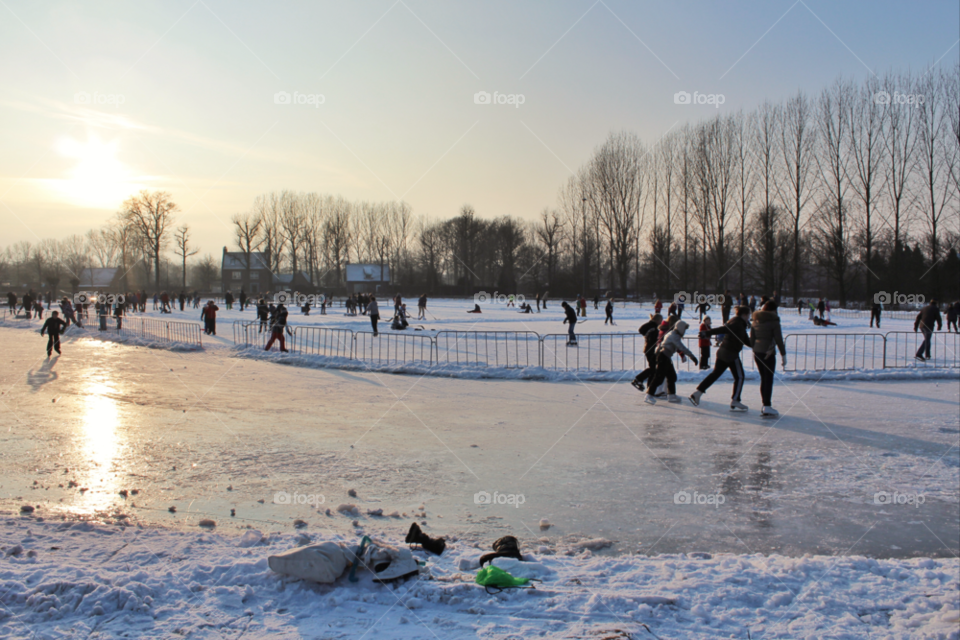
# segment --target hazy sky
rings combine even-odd
[[[417,213],[447,217],[469,202],[484,218],[507,214],[528,218],[556,202],[557,190],[612,130],[632,129],[650,144],[675,125],[717,114],[716,105],[675,105],[676,91],[724,95],[719,111],[750,110],[764,100],[778,101],[800,89],[815,93],[841,75],[859,80],[874,72],[955,64],[960,54],[960,2],[902,1],[626,2],[622,0],[467,2],[392,0],[364,2],[250,2],[202,0],[151,2],[0,2],[0,244],[80,233],[105,222],[127,196],[142,188],[170,190],[202,251],[217,254],[231,239],[229,216],[249,208],[255,195],[283,188],[344,195],[347,199],[406,200]],[[476,104],[476,93],[489,92],[491,104]]]

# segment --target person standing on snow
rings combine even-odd
[[[67,325],[63,320],[58,317],[58,313],[55,309],[42,326],[40,333],[42,337],[46,332],[48,339],[46,350],[48,359],[50,358],[54,349],[61,356],[60,336]]]
[[[578,344],[575,333],[575,326],[577,323],[577,315],[573,308],[565,301],[560,304],[564,310],[565,314],[564,324],[569,324],[568,329],[568,340],[567,345],[569,346]]]
[[[257,303],[256,307],[257,317],[259,321],[259,328],[258,333],[262,333],[268,327],[269,309],[264,299],[260,298]]]
[[[726,290],[723,296],[721,307],[722,324],[725,325],[729,320],[730,312],[732,308],[733,301],[732,296],[729,290]]]
[[[875,298],[871,311],[870,324],[870,328],[873,328],[875,320],[877,329],[881,328],[880,327],[881,317],[883,307],[881,303]]]
[[[610,324],[615,326],[615,323],[613,321],[613,312],[614,308],[613,304],[612,299],[608,299],[606,304],[605,309],[606,318],[604,323],[605,325],[609,322]]]
[[[374,295],[370,295],[366,310],[370,318],[374,337],[378,337],[378,331],[379,311],[378,304]]]
[[[776,417],[780,414],[772,407],[772,394],[776,361],[776,349],[781,353],[782,368],[786,367],[786,351],[782,334],[780,319],[776,311],[776,304],[768,300],[759,311],[753,313],[751,325],[751,339],[755,363],[761,379],[760,384],[760,390],[762,401],[761,417]]]
[[[691,402],[697,407],[702,396],[711,385],[728,369],[734,377],[733,389],[730,408],[736,411],[745,411],[749,408],[741,402],[741,395],[744,379],[744,373],[740,355],[742,348],[752,346],[747,330],[750,314],[748,306],[737,306],[736,311],[736,316],[724,325],[706,332],[701,335],[709,336],[723,332],[725,336],[717,352],[714,368],[700,384],[690,397]]]
[[[205,328],[205,333],[208,335],[216,335],[216,312],[220,309],[215,304],[213,300],[209,300],[207,304],[201,311],[201,318],[204,322]]]
[[[247,295],[242,287],[239,294],[239,299],[241,313],[244,310],[247,303]]]
[[[277,306],[271,319],[271,336],[265,346],[264,350],[269,351],[276,340],[279,340],[281,352],[288,352],[285,346],[285,339],[284,332],[287,326],[288,311],[281,302]]]
[[[949,332],[952,326],[953,332],[960,332],[958,328],[958,318],[960,318],[960,301],[957,301],[948,307],[947,312],[947,331]]]
[[[419,297],[418,302],[418,320],[426,320],[427,296],[425,293]]]
[[[932,299],[917,315],[914,326],[915,334],[919,329],[923,336],[923,340],[915,356],[919,361],[925,361],[931,359],[931,340],[935,324],[937,331],[942,330],[942,317],[936,300]]]
[[[663,305],[662,301],[660,299],[656,299],[656,301],[654,305],[654,308],[655,314],[660,315],[662,311]]]
[[[695,365],[699,363],[696,357],[683,343],[683,338],[688,325],[685,321],[678,320],[671,331],[666,335],[657,350],[656,373],[648,388],[644,401],[651,405],[656,404],[656,390],[665,379],[667,383],[667,401],[671,403],[679,403],[680,399],[676,394],[676,387],[677,375],[671,359],[678,351],[681,355],[681,359],[690,358]]]
[[[705,300],[696,305],[696,309],[698,312],[698,318],[701,322],[706,314],[712,307],[706,300]],[[702,357],[701,359],[701,366],[702,364]]]

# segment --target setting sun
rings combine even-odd
[[[91,207],[109,207],[116,206],[131,193],[143,187],[133,182],[131,172],[117,157],[119,146],[119,140],[103,141],[94,133],[89,133],[86,142],[67,137],[60,141],[57,148],[62,156],[75,160],[76,164],[67,173],[67,178],[53,181],[56,190],[75,204]]]

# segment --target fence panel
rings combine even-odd
[[[509,368],[522,368],[540,366],[540,336],[537,332],[489,331],[441,331],[436,334],[437,362]]]
[[[354,332],[348,329],[336,329],[321,327],[299,326],[294,329],[296,340],[296,346],[299,353],[346,358],[353,358]]]
[[[900,368],[912,366],[953,367],[960,367],[960,356],[958,350],[960,346],[960,334],[947,331],[934,332],[931,337],[931,358],[924,363],[917,360],[915,356],[923,341],[923,333],[905,332],[889,332],[885,334],[886,347],[883,365],[887,368]]]
[[[809,334],[788,334],[784,339],[788,357],[787,371],[835,371],[859,369],[879,369],[884,367],[884,336],[880,334],[858,333],[813,333]]]
[[[246,346],[251,346],[263,349],[270,338],[271,332],[269,328],[265,327],[262,330],[259,322],[250,322],[242,325],[240,330],[242,334],[241,342]],[[288,350],[293,350],[295,346],[291,336],[285,335]]]
[[[577,346],[567,346],[567,334],[550,334],[542,337],[542,366],[547,369],[582,371],[629,371],[647,368],[646,362],[643,352],[643,337],[638,333],[612,333],[608,334],[577,334]]]
[[[435,343],[431,337],[419,335],[395,333],[380,333],[376,336],[371,332],[354,332],[354,358],[359,360],[384,364],[397,364],[408,363],[431,364],[435,362],[434,351]]]

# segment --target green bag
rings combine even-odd
[[[488,590],[492,589],[501,590],[507,588],[517,588],[529,584],[530,580],[526,578],[521,578],[515,577],[503,570],[493,565],[488,565],[480,570],[476,577],[475,582]]]

